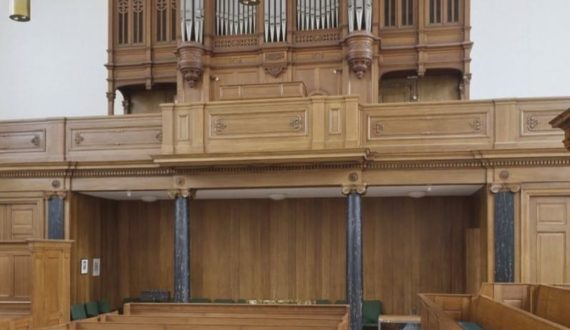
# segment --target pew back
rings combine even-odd
[[[438,330],[442,329],[451,330],[462,330],[462,327],[456,322],[458,321],[468,319],[469,315],[469,306],[471,296],[467,295],[429,294],[419,294],[422,307],[421,311],[421,326],[422,330]]]
[[[533,301],[534,301],[534,308],[533,312],[538,316],[570,328],[570,289],[551,286],[540,285],[536,288]]]
[[[563,326],[537,316],[531,313],[501,302],[493,300],[492,298],[481,295],[471,299],[471,321],[476,323],[484,329],[503,330],[509,330],[513,329],[522,330],[534,330],[538,329],[545,330],[557,330],[568,329]]]
[[[23,317],[23,316],[0,316],[0,330],[27,330],[32,329],[31,322],[31,317],[27,316]]]

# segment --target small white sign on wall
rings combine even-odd
[[[84,275],[89,273],[89,260],[85,258],[83,259],[81,259],[81,265],[80,274]]]
[[[92,270],[92,276],[96,277],[100,276],[100,258],[95,258],[93,259]]]

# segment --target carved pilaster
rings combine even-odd
[[[520,184],[495,184],[490,187],[491,192],[495,194],[494,201],[494,239],[495,269],[494,282],[514,282],[515,278],[515,195],[520,189]]]
[[[194,88],[200,81],[204,70],[203,61],[204,50],[202,44],[191,42],[185,42],[180,45],[177,50],[178,62],[178,69],[182,74],[189,87]]]
[[[373,49],[375,38],[373,35],[367,32],[356,32],[351,34],[344,40],[347,48],[347,60],[351,69],[359,79],[363,78],[369,69],[372,63],[374,54]]]

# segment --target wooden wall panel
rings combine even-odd
[[[402,198],[377,198],[363,199],[364,263],[364,299],[378,299],[382,301],[385,313],[394,314],[407,314],[416,312],[418,305],[417,292],[463,293],[465,289],[465,231],[471,221],[472,213],[472,200],[468,197],[433,197],[420,199]]]
[[[193,295],[211,298],[280,299],[344,299],[345,291],[345,202],[341,199],[302,199],[281,201],[259,200],[197,201],[191,202],[191,279]]]
[[[117,229],[115,236],[119,239],[116,245],[118,249],[113,251],[107,247],[106,259],[115,261],[117,283],[108,282],[105,291],[110,295],[117,285],[119,289],[119,297],[113,297],[115,304],[119,298],[139,296],[141,291],[157,289],[166,290],[173,293],[173,266],[174,256],[173,252],[174,224],[174,201],[167,200],[153,203],[148,203],[137,201],[124,201],[118,202],[116,215]]]
[[[0,240],[13,240],[40,239],[44,237],[43,210],[43,200],[39,199],[35,200],[24,200],[20,201],[10,200],[0,201],[0,228]]]
[[[107,218],[108,210],[113,208],[113,202],[108,200],[88,196],[75,193],[70,195],[70,239],[74,241],[71,251],[71,303],[74,304],[82,303],[103,298],[101,290],[101,277],[93,277],[91,273],[92,263],[93,258],[101,258],[101,274],[105,276],[106,259],[102,257],[101,235],[103,222],[113,220]],[[80,274],[80,263],[83,258],[89,259],[89,274]]]

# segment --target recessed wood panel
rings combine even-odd
[[[36,152],[44,152],[46,147],[46,129],[37,129],[39,130],[17,131],[0,131],[0,153]]]
[[[13,281],[14,277],[13,272],[13,256],[0,256],[0,298],[7,298],[13,296]]]
[[[537,236],[537,276],[542,283],[565,283],[565,267],[567,252],[566,244],[567,240],[565,233],[539,233]]]
[[[538,224],[564,224],[567,218],[566,209],[566,203],[563,197],[562,199],[557,202],[553,200],[543,203],[537,203],[537,216]]]
[[[210,117],[210,138],[217,138],[224,137],[241,138],[245,137],[252,138],[287,136],[303,136],[307,134],[306,127],[306,111],[303,109],[296,111],[251,112],[220,114],[212,114]]]
[[[31,292],[31,260],[30,256],[20,255],[15,255],[14,258],[14,275],[18,280],[14,282],[14,297],[20,299],[29,299]]]

